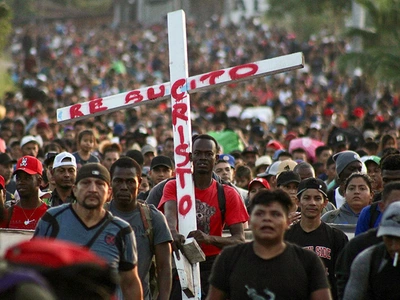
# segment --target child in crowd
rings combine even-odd
[[[252,171],[250,167],[246,165],[240,165],[236,167],[235,179],[236,185],[239,187],[247,190],[250,182],[253,178],[253,176]]]
[[[84,165],[84,164],[92,162],[100,162],[98,158],[92,154],[92,152],[95,148],[96,144],[96,140],[94,134],[92,130],[86,129],[88,130],[82,130],[78,135],[77,143],[78,149],[78,151],[73,153],[73,154],[76,159],[77,167],[78,169]]]

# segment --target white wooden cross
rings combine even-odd
[[[160,101],[171,97],[172,122],[174,137],[174,153],[176,171],[177,187],[178,222],[180,233],[187,237],[189,232],[196,229],[196,218],[194,188],[191,165],[189,154],[191,150],[191,132],[190,99],[189,94],[227,84],[302,68],[304,64],[303,53],[296,53],[274,58],[246,64],[189,77],[188,70],[188,60],[187,56],[185,16],[183,10],[168,13],[168,29],[170,72],[170,82],[130,91],[57,109],[57,122],[64,123],[84,119],[98,115],[107,114],[114,111],[131,108],[149,102]],[[201,299],[200,290],[199,263],[191,265],[195,294],[194,298]],[[190,298],[184,294],[184,299]]]

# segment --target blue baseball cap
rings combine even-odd
[[[228,154],[220,154],[219,157],[218,162],[224,161],[225,162],[229,163],[230,166],[234,169],[235,169],[235,159],[232,155]]]

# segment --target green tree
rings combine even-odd
[[[113,0],[69,0],[70,4],[75,7],[84,10],[89,10],[93,12],[100,13],[109,11],[113,3]]]
[[[17,20],[21,19],[28,20],[34,18],[34,4],[35,0],[5,0],[4,2],[8,4],[8,5],[11,9],[13,13],[12,17]]]
[[[358,3],[365,8],[366,14],[366,29],[354,28],[349,28],[345,35],[348,37],[357,37],[361,39],[362,43],[362,50],[359,52],[354,52],[346,54],[340,57],[338,62],[338,66],[341,71],[352,68],[358,67],[362,69],[364,74],[371,83],[377,83],[394,84],[400,86],[400,0],[357,0]]]
[[[303,40],[307,39],[312,35],[316,36],[325,35],[332,35],[336,36],[340,34],[344,26],[345,21],[351,11],[351,1],[347,0],[304,0],[300,1],[296,0],[269,0],[270,7],[266,15],[267,21],[275,22],[281,24],[285,24],[287,29],[297,34],[298,38]]]
[[[5,48],[8,44],[9,40],[9,36],[12,30],[12,12],[9,6],[4,2],[0,2],[0,98],[5,92],[13,89],[13,84],[11,79],[7,71],[8,65],[7,59],[5,57],[4,52]]]
[[[5,2],[1,2],[0,5],[0,50],[2,53],[4,49],[7,44],[9,36],[12,30],[12,26],[11,22],[12,18],[12,13],[10,8]]]

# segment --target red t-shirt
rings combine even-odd
[[[219,207],[217,191],[217,184],[214,179],[212,183],[207,189],[202,190],[195,187],[196,209],[197,225],[197,229],[202,231],[207,234],[215,236],[222,236],[222,232],[224,225],[229,226],[233,224],[247,222],[249,217],[244,204],[240,196],[236,190],[228,185],[223,185],[226,200],[225,223],[222,225],[221,213]],[[162,197],[158,208],[162,210],[165,202],[170,201],[177,201],[176,189],[176,180],[171,180],[166,183],[164,188]],[[201,247],[206,256],[218,255],[222,249],[212,245],[200,244]]]
[[[24,209],[17,205],[13,206],[12,215],[9,224],[8,228],[15,229],[34,230],[40,218],[44,215],[47,210],[48,206],[43,202],[40,206],[34,209]]]

